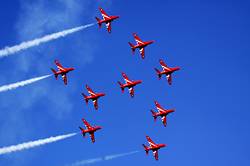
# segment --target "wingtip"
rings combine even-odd
[[[135,32],[131,33],[134,35],[132,36],[137,36],[137,33]]]

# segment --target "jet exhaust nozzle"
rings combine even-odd
[[[118,83],[119,84],[123,94],[124,91],[124,88],[121,82],[119,80]]]
[[[157,118],[156,114],[152,109],[151,112],[155,122],[156,122]]]
[[[98,23],[99,28],[101,28],[102,24],[100,19],[97,17],[95,17]]]
[[[86,103],[87,105],[88,103],[88,98],[87,97],[83,92],[82,95],[83,96]]]
[[[56,69],[55,71],[52,67],[51,70],[54,74],[56,81],[58,79],[58,75],[56,71]]]
[[[133,44],[129,42],[127,43],[130,45],[133,55],[135,53],[135,49]]]
[[[158,79],[161,79],[161,73],[156,67],[155,70],[158,76]]]
[[[142,144],[146,153],[147,156],[149,151],[149,150],[146,145]]]

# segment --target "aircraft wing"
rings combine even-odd
[[[122,73],[122,75],[126,83],[132,83],[132,82],[125,73]]]
[[[133,35],[135,40],[138,45],[145,44],[143,42],[135,32]]]
[[[94,99],[93,102],[94,106],[97,111],[98,108],[98,104],[97,99]]]
[[[91,96],[95,96],[96,95],[91,88],[87,85],[86,84],[86,88],[88,92]]]
[[[162,116],[161,118],[164,126],[166,127],[167,121],[166,115]]]
[[[153,154],[156,160],[158,160],[158,150],[153,151]]]
[[[111,33],[111,22],[107,22],[106,25],[106,27],[109,33]]]
[[[83,123],[84,123],[86,128],[89,129],[93,128],[92,127],[85,119],[82,119]]]
[[[59,71],[64,71],[64,67],[62,66],[58,60],[56,60],[54,61]]]
[[[146,136],[146,138],[148,142],[150,145],[150,147],[155,147],[156,145],[149,136]]]
[[[162,113],[163,112],[165,111],[157,101],[155,101],[155,104],[158,111]]]
[[[167,80],[169,85],[173,84],[172,83],[172,77],[170,73],[168,76],[167,74]]]
[[[145,48],[140,48],[140,51],[139,49],[142,59],[146,58],[145,57]]]
[[[133,96],[134,98],[134,88],[132,87],[129,88],[129,92],[132,98]]]
[[[66,74],[63,74],[62,77],[63,80],[65,85],[67,85],[67,78]]]
[[[93,144],[95,141],[95,136],[93,131],[91,134],[90,132],[90,136]]]
[[[110,18],[106,12],[101,8],[99,8],[100,11],[104,20],[110,19]]]
[[[165,63],[161,58],[160,61],[159,60],[161,67],[164,69],[162,70],[169,71],[171,70]]]

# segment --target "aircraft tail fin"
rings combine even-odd
[[[119,84],[123,94],[124,91],[124,88],[121,82],[119,80],[118,83]]]
[[[82,95],[83,96],[86,103],[87,105],[88,103],[88,98],[87,97],[83,92]]]
[[[147,146],[144,144],[142,144],[147,155],[148,155],[149,150]]]
[[[100,29],[102,25],[102,24],[100,19],[97,17],[95,17],[98,23],[99,27]]]
[[[128,42],[128,43],[130,46],[132,50],[133,55],[135,51],[134,45],[132,43]]]
[[[84,137],[85,137],[85,133],[83,128],[81,127],[78,128],[80,129],[83,136]]]
[[[56,69],[55,71],[52,67],[51,70],[53,72],[56,79],[57,80],[58,79],[58,75],[56,71]]]
[[[155,70],[157,73],[159,79],[161,79],[161,73],[156,67]]]
[[[151,111],[153,118],[154,116],[154,120],[155,122],[157,118],[156,114],[157,113],[152,110]]]

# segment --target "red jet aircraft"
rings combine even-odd
[[[170,86],[172,83],[172,78],[171,74],[176,71],[180,70],[180,67],[175,67],[171,68],[166,65],[162,59],[159,60],[161,66],[163,69],[163,71],[159,71],[156,67],[155,69],[157,73],[159,79],[161,79],[162,74],[163,75],[166,75],[168,83]]]
[[[58,71],[57,71],[52,68],[51,69],[55,76],[56,80],[58,79],[58,75],[61,75],[63,79],[65,85],[67,85],[67,75],[65,75],[69,72],[74,70],[74,68],[64,68],[60,63],[58,60],[56,60],[54,61],[58,69]]]
[[[98,23],[100,29],[102,25],[102,23],[105,23],[107,28],[108,32],[111,33],[111,22],[114,21],[114,20],[119,18],[119,16],[108,16],[106,12],[101,8],[99,8],[100,11],[102,15],[103,19],[104,20],[102,20],[97,17],[95,17]]]
[[[148,153],[151,149],[153,152],[153,154],[156,160],[158,160],[158,151],[161,147],[162,148],[167,146],[164,144],[155,144],[148,135],[147,137],[146,135],[146,138],[149,144],[149,147],[147,147],[147,146],[143,144],[144,150],[145,150],[147,155],[148,155]]]
[[[135,49],[136,49],[138,48],[140,52],[142,59],[146,58],[145,57],[145,47],[153,43],[154,42],[153,40],[149,41],[147,41],[143,42],[138,36],[136,33],[133,33],[134,38],[137,44],[135,45],[131,44],[133,43],[128,42],[132,50],[133,55],[135,51]]]
[[[105,94],[103,93],[97,93],[93,92],[93,90],[87,85],[86,84],[86,88],[90,96],[86,96],[83,92],[82,94],[84,98],[84,99],[86,102],[86,104],[88,104],[88,100],[92,100],[95,108],[97,111],[98,107],[98,101],[97,103],[98,98],[103,97],[101,96],[105,96]]]
[[[162,121],[164,126],[166,127],[167,123],[167,116],[170,112],[171,113],[175,111],[172,109],[169,110],[167,109],[162,108],[160,104],[156,101],[155,102],[156,107],[158,111],[159,112],[153,112],[155,111],[151,110],[153,118],[154,118],[154,121],[158,120],[157,119],[157,117],[161,117]]]
[[[96,131],[101,129],[101,127],[99,126],[92,126],[84,119],[82,119],[82,120],[85,125],[85,127],[88,129],[84,130],[83,128],[79,127],[82,133],[83,137],[85,137],[86,133],[89,133],[93,144],[95,142],[95,138],[94,134]]]
[[[135,87],[138,83],[139,84],[143,82],[140,80],[134,81],[129,79],[127,75],[124,73],[122,73],[122,75],[126,83],[124,84],[122,84],[122,83],[118,81],[119,84],[123,94],[125,88],[128,88],[129,90],[129,94],[130,92],[131,97],[134,97],[134,85]]]

